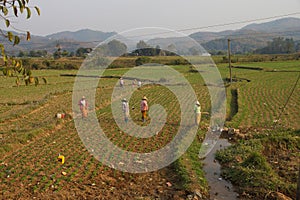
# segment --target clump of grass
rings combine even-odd
[[[175,170],[177,174],[180,179],[179,183],[184,189],[188,189],[190,182],[191,184],[191,178],[190,180],[189,174],[187,170],[184,166],[180,160],[179,158],[178,160],[177,160],[173,163],[172,163],[171,167]],[[177,187],[179,187],[178,185]]]
[[[273,133],[272,136],[262,134],[254,139],[247,141],[242,141],[216,153],[216,158],[222,165],[222,176],[230,181],[239,188],[240,193],[246,192],[256,198],[264,197],[268,192],[276,192],[278,191],[292,197],[296,192],[296,182],[288,181],[288,178],[280,176],[275,165],[275,168],[268,161],[268,156],[275,156],[277,151],[282,151],[297,152],[300,148],[300,141],[298,136],[293,133]],[[296,175],[290,172],[290,176],[294,176]],[[297,177],[289,179],[295,181]],[[284,170],[288,172],[288,169]]]
[[[2,146],[1,144],[0,150],[0,154],[3,153],[9,152],[13,149],[12,148],[10,144],[3,144]]]
[[[261,170],[266,172],[270,172],[271,171],[271,167],[268,164],[265,158],[260,153],[256,152],[251,152],[251,153],[246,160],[242,163],[241,162],[241,166],[250,169],[257,170]]]

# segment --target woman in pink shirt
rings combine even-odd
[[[145,122],[146,120],[147,113],[148,109],[148,105],[146,96],[145,95],[142,99],[141,104],[141,109],[142,117],[142,121]]]

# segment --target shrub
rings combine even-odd
[[[50,67],[50,61],[46,60],[45,60],[41,63],[48,68]]]
[[[33,63],[31,66],[31,68],[37,70],[41,69],[40,65],[37,63]]]
[[[64,69],[78,69],[78,67],[70,63],[65,63],[64,65]]]
[[[151,58],[144,56],[140,57],[135,60],[135,65],[137,66],[145,64],[150,62],[151,60]]]

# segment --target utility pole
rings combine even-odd
[[[228,58],[229,66],[230,80],[230,85],[232,82],[232,70],[231,67],[232,69],[231,64],[231,52],[230,48],[231,50],[230,45],[230,39],[228,39]]]

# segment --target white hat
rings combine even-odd
[[[127,99],[125,98],[123,99],[122,100],[122,101],[127,102]]]
[[[199,101],[196,101],[196,105],[200,105]]]

